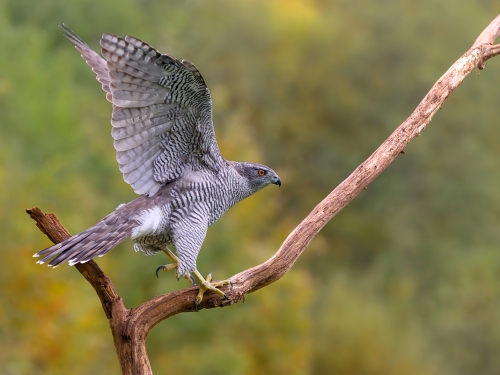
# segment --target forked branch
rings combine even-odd
[[[449,95],[459,86],[468,74],[477,69],[483,69],[488,59],[500,54],[500,44],[493,44],[500,33],[500,14],[490,24],[480,35],[471,48],[454,63],[443,76],[439,79],[410,116],[388,137],[376,151],[322,201],[314,209],[290,234],[273,257],[261,264],[231,277],[233,286],[222,289],[229,299],[223,300],[215,293],[207,294],[200,305],[199,309],[231,305],[241,300],[244,296],[270,284],[281,278],[291,267],[317,233],[343,208],[350,202],[382,172],[405,148],[410,141],[422,132]],[[94,261],[75,266],[95,289],[110,323],[123,374],[150,374],[151,370],[145,347],[145,340],[148,333],[157,323],[173,315],[194,310],[194,300],[197,293],[197,287],[184,289],[153,298],[134,309],[126,309],[121,298],[117,294],[111,282]],[[43,214],[37,207],[27,211],[36,222],[38,227],[55,243],[61,242],[70,236],[53,214]]]

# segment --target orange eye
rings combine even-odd
[[[264,170],[260,169],[258,172],[259,176],[264,176],[266,172]]]

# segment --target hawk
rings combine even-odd
[[[217,287],[230,283],[226,281],[212,282],[211,274],[204,278],[197,269],[196,260],[209,226],[213,224],[232,206],[270,184],[281,186],[281,180],[274,170],[264,165],[254,163],[229,161],[223,158],[217,144],[213,126],[211,97],[205,81],[196,66],[187,60],[179,60],[168,54],[162,54],[148,44],[132,36],[121,37],[103,33],[100,43],[103,58],[64,24],[65,37],[72,42],[96,75],[112,107],[111,126],[117,160],[124,179],[140,197],[119,207],[92,227],[60,243],[36,253],[34,257],[43,257],[37,263],[55,266],[67,261],[71,265],[86,262],[95,257],[103,256],[119,243],[130,236],[134,243],[134,250],[151,256],[163,251],[173,263],[158,267],[156,273],[176,269],[177,278],[185,277],[194,284],[193,276],[198,282],[200,289],[195,301],[195,310],[202,300],[205,291],[210,290],[226,297]],[[169,250],[168,245],[175,246],[176,254]]]

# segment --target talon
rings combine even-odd
[[[158,272],[161,270],[163,270],[165,266],[163,265],[159,266],[156,270],[156,277],[159,278]]]
[[[214,292],[220,295],[223,299],[228,299],[224,292],[216,288],[226,285],[231,284],[231,282],[227,280],[220,281],[216,282],[212,282],[212,273],[208,274],[205,279],[197,270],[194,270],[193,273],[194,276],[200,284],[198,293],[195,300],[195,311],[198,311],[198,305],[202,302],[205,292],[209,290]]]
[[[195,280],[193,276],[190,274],[186,274],[188,275],[184,275],[184,278],[189,282],[191,286],[195,286],[197,285]]]
[[[172,264],[162,265],[157,268],[156,273],[157,278],[159,277],[158,274],[159,271],[161,270],[165,272],[166,272],[175,268],[177,268],[178,265],[179,264],[176,263]]]
[[[157,273],[161,270],[166,272],[173,269],[178,267],[179,262],[179,258],[167,247],[166,246],[164,250],[163,248],[163,252],[171,259],[172,263],[166,265],[162,265],[157,268],[156,273],[157,278],[159,277]],[[178,281],[179,277],[177,274],[177,279]]]

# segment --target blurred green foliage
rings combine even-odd
[[[164,52],[195,62],[212,91],[216,132],[222,152],[229,159],[262,162],[274,168],[283,179],[282,189],[269,188],[236,206],[210,229],[198,262],[199,269],[221,279],[266,260],[307,213],[377,147],[412,110],[442,73],[469,47],[482,30],[498,13],[498,3],[490,0],[472,2],[461,0],[383,1],[271,0],[239,1],[109,0],[105,2],[46,0],[35,5],[31,0],[3,0],[0,4],[0,31],[2,46],[0,57],[0,212],[2,243],[0,270],[0,374],[118,374],[119,370],[109,329],[94,292],[78,273],[66,265],[53,270],[36,265],[30,255],[50,244],[23,211],[35,205],[56,214],[73,234],[90,226],[121,203],[135,198],[117,169],[109,131],[110,106],[88,68],[56,26],[65,22],[96,49],[101,32],[141,37]],[[499,374],[500,242],[499,104],[500,61],[491,59],[486,70],[471,77],[450,97],[427,130],[372,185],[327,225],[284,279],[246,298],[246,302],[227,308],[175,316],[154,328],[147,341],[154,373],[225,374]],[[169,274],[154,277],[155,268],[166,261],[161,256],[150,258],[132,252],[130,240],[99,261],[130,308],[159,294],[186,286]]]

